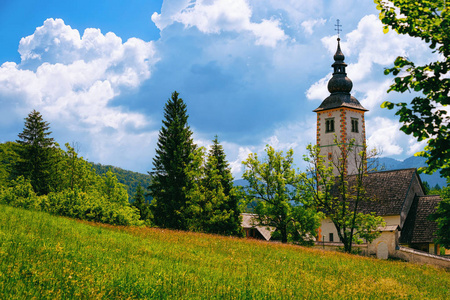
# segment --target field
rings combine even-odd
[[[394,261],[385,261],[293,246],[209,235],[139,227],[119,227],[83,222],[0,205],[0,299],[109,299],[113,298],[188,299],[362,299],[450,299],[450,272],[432,267]]]

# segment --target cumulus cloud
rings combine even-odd
[[[301,25],[306,34],[311,35],[312,35],[314,31],[314,27],[317,26],[324,25],[326,21],[326,20],[321,18],[319,19],[310,19],[302,22]]]
[[[20,103],[7,112],[23,117],[32,109],[38,109],[54,127],[63,127],[70,130],[81,139],[102,150],[93,152],[93,160],[118,150],[105,141],[132,140],[142,136],[142,131],[133,136],[135,131],[141,131],[150,124],[143,114],[128,111],[121,107],[113,106],[111,101],[125,89],[134,89],[150,77],[152,68],[157,59],[153,43],[134,38],[124,42],[113,33],[102,34],[98,29],[87,28],[81,37],[78,31],[65,24],[62,19],[48,19],[32,35],[22,38],[19,47],[21,63],[6,62],[0,68],[0,93],[9,99],[13,97]],[[122,150],[127,149],[130,145],[122,145]],[[147,138],[153,137],[154,133],[148,133]],[[120,148],[121,144],[114,144]]]
[[[323,100],[330,95],[327,87],[328,83],[332,76],[331,72],[319,80],[309,87],[309,88],[306,93],[306,96],[308,100]]]
[[[407,137],[400,131],[400,125],[397,121],[382,117],[377,117],[372,119],[368,119],[366,122],[366,127],[369,131],[369,136],[367,139],[367,143],[369,148],[375,148],[381,150],[382,156],[400,155],[403,151],[403,147],[401,146]]]
[[[195,1],[177,1],[171,2],[165,1],[161,10],[161,15],[155,12],[152,16],[152,20],[159,29],[162,30],[175,22],[180,23],[187,27],[196,27],[199,31],[209,34],[214,33],[216,34],[224,31],[241,33],[246,32],[252,33],[256,39],[256,44],[266,46],[275,47],[277,43],[288,39],[281,27],[279,20],[273,18],[267,19],[263,19],[258,23],[251,21],[252,11],[247,1],[243,0],[197,0]]]

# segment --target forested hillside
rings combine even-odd
[[[150,175],[126,170],[116,167],[109,165],[104,165],[97,163],[93,163],[93,168],[99,176],[107,173],[109,169],[115,174],[119,182],[125,185],[129,196],[130,201],[135,194],[138,185],[140,184],[145,189],[150,185],[151,179]]]

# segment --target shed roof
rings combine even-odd
[[[436,208],[441,200],[440,196],[436,195],[430,195],[428,196],[416,196],[413,202],[405,222],[402,232],[401,231],[400,243],[414,244],[415,243],[432,243],[434,238],[437,236],[433,233],[437,231],[437,226],[436,222],[428,220],[429,215],[436,212]]]
[[[255,219],[255,214],[246,213],[242,213],[242,221],[241,225],[244,229],[247,228],[253,228],[257,229],[266,240],[270,240],[271,236],[271,235],[275,230],[275,228],[273,227],[261,226],[257,225],[257,221]]]

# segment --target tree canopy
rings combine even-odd
[[[354,140],[339,142],[336,138],[334,142],[338,147],[338,152],[333,155],[335,158],[327,163],[324,156],[320,155],[320,147],[309,145],[308,148],[309,153],[303,158],[309,165],[306,172],[302,178],[305,187],[303,190],[304,193],[303,198],[310,198],[315,207],[325,215],[335,226],[340,240],[344,245],[344,252],[352,252],[352,247],[353,243],[360,243],[364,239],[370,242],[376,238],[379,234],[377,228],[383,224],[383,218],[370,213],[367,214],[360,212],[359,207],[362,203],[373,200],[366,194],[365,187],[365,179],[367,176],[367,156],[366,147],[357,154],[354,143]],[[356,167],[356,173],[351,175],[347,174],[347,164],[350,160],[354,160]],[[374,156],[372,151],[368,156]]]
[[[18,135],[19,139],[16,141],[20,147],[17,147],[17,152],[20,158],[15,169],[15,175],[24,177],[29,179],[36,193],[41,195],[49,193],[51,188],[54,162],[53,157],[55,153],[54,149],[55,145],[54,139],[48,136],[52,133],[49,130],[50,127],[48,122],[44,121],[42,116],[38,111],[34,110],[25,118],[25,123],[23,131]]]
[[[220,145],[216,136],[209,152],[205,158],[205,148],[197,148],[192,154],[192,163],[187,166],[186,170],[189,177],[189,183],[185,189],[187,197],[186,209],[184,213],[186,218],[188,229],[198,231],[228,235],[241,235],[241,219],[239,205],[239,198],[236,190],[233,186],[233,179],[230,168],[229,168],[222,145]]]
[[[261,162],[256,153],[252,153],[243,163],[245,167],[245,171],[242,177],[249,183],[245,189],[247,201],[252,205],[258,225],[263,226],[273,227],[277,230],[271,235],[277,235],[283,243],[290,242],[311,243],[316,230],[320,225],[320,219],[316,211],[302,194],[303,187],[300,182],[302,177],[293,167],[293,152],[291,148],[284,156],[282,151],[276,152],[271,146],[267,146],[265,150],[267,157]]]
[[[186,173],[186,168],[192,160],[191,154],[195,148],[192,137],[192,132],[187,124],[188,118],[187,109],[183,99],[178,97],[180,95],[175,91],[165,105],[163,125],[160,131],[157,144],[156,155],[153,161],[152,181],[149,187],[149,193],[153,197],[152,206],[155,223],[159,226],[176,229],[186,229],[186,225],[184,220],[182,211],[184,210],[186,202],[186,195],[184,190],[188,182],[188,177]]]
[[[432,173],[437,170],[441,169],[441,174],[445,177],[450,177],[450,118],[446,107],[450,102],[450,79],[449,75],[450,65],[450,10],[445,0],[423,0],[419,1],[407,0],[374,0],[380,12],[380,19],[385,26],[384,31],[392,29],[398,33],[421,39],[427,44],[432,52],[438,54],[435,61],[422,65],[418,65],[406,57],[397,57],[393,67],[385,70],[386,75],[395,75],[394,82],[388,90],[403,93],[407,91],[414,92],[410,103],[392,103],[387,101],[381,106],[390,109],[398,108],[396,114],[400,117],[399,121],[403,123],[401,130],[407,134],[412,134],[418,141],[427,140],[426,150],[417,154],[427,158],[428,167],[422,169],[427,173]]]

